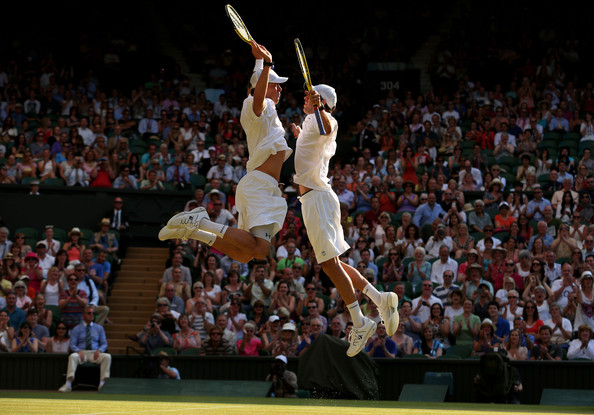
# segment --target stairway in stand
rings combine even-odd
[[[139,349],[138,343],[128,339],[127,335],[135,335],[142,329],[155,310],[155,304],[158,293],[157,281],[162,277],[169,252],[167,248],[144,247],[129,247],[122,263],[116,280],[113,286],[108,302],[110,309],[109,318],[114,324],[105,324],[105,328],[109,352],[113,354],[125,354],[127,345]]]

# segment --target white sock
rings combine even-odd
[[[205,218],[205,219],[201,220],[199,225],[200,229],[213,234],[219,237],[223,238],[229,226],[217,223],[212,221]]]
[[[192,239],[195,239],[210,246],[212,246],[216,240],[216,236],[212,233],[199,229],[192,232]]]
[[[370,283],[369,283],[363,288],[363,293],[369,297],[374,303],[375,304],[379,306],[381,302],[381,293]]]
[[[358,328],[364,325],[364,321],[363,319],[364,317],[360,308],[358,301],[356,301],[351,304],[347,305],[347,309],[349,310],[353,323],[354,327]]]

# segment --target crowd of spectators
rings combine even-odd
[[[543,30],[533,39],[538,59],[520,59],[515,52],[500,46],[499,67],[512,68],[498,83],[466,62],[463,52],[447,47],[440,48],[431,66],[433,88],[421,94],[412,89],[390,90],[354,119],[340,112],[339,156],[334,159],[329,179],[341,203],[344,233],[351,249],[341,256],[381,290],[393,290],[400,296],[401,328],[389,339],[382,324],[365,350],[372,356],[389,358],[416,353],[436,357],[467,346],[473,356],[501,346],[516,358],[543,360],[577,356],[592,358],[594,243],[594,159],[590,158],[594,139],[592,81],[577,64],[581,59],[575,44],[556,42],[554,34]],[[233,89],[224,81],[216,82],[216,95],[192,88],[186,75],[177,71],[144,78],[133,88],[112,88],[91,70],[73,77],[47,54],[37,71],[24,71],[12,62],[0,69],[1,106],[0,151],[0,182],[6,185],[32,183],[154,191],[180,191],[188,195],[187,210],[203,205],[216,222],[236,226],[234,187],[245,173],[247,150],[239,116],[246,73],[233,77]],[[300,356],[320,334],[346,338],[352,325],[340,297],[314,257],[301,218],[298,196],[289,171],[284,173],[282,189],[290,209],[266,261],[243,264],[195,241],[172,241],[170,261],[159,284],[155,311],[135,339],[149,351],[164,347],[206,354],[274,355]],[[81,309],[86,301],[73,304],[81,282],[77,266],[38,271],[50,246],[37,242],[30,253],[18,253],[24,264],[37,261],[14,274],[7,229],[0,234],[4,279],[13,285],[3,290],[9,319],[1,338],[11,337],[10,349],[39,349],[44,341],[32,341],[19,330],[26,317],[16,310],[31,309],[30,302],[11,289],[52,287],[61,282],[69,307]],[[303,120],[297,92],[288,90],[277,108],[291,143],[290,123]],[[89,246],[78,259],[82,264],[96,263],[99,253],[112,254],[109,247]],[[359,292],[364,313],[379,322],[378,310]],[[107,218],[97,238],[108,243],[113,220]],[[342,74],[327,79],[347,94]],[[79,322],[63,318],[69,329]],[[577,354],[567,352],[579,343]],[[95,288],[107,295],[102,283]]]

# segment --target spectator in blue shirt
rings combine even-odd
[[[384,323],[378,323],[376,330],[376,335],[369,339],[367,346],[366,345],[365,350],[370,357],[379,358],[395,358],[398,354],[397,350],[397,346],[395,342],[388,337],[386,331]]]
[[[424,225],[431,224],[437,219],[442,218],[446,213],[441,206],[442,205],[436,203],[437,198],[434,192],[428,194],[427,203],[421,205],[417,208],[413,217],[413,222],[417,227],[422,228]]]
[[[182,189],[187,187],[190,183],[190,176],[187,168],[184,164],[183,166],[181,157],[176,156],[172,165],[167,168],[166,175],[166,182],[175,185],[178,189]]]
[[[102,388],[105,381],[110,375],[111,355],[106,352],[108,346],[104,329],[99,325],[94,322],[94,307],[88,306],[84,308],[83,317],[83,321],[72,329],[70,347],[72,352],[69,357],[66,383],[58,390],[61,392],[70,392],[72,387],[72,382],[75,376],[76,370],[78,365],[86,362],[100,364],[100,380],[98,390]]]

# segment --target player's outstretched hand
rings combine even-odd
[[[263,46],[254,41],[250,42],[252,50],[253,56],[257,59],[262,59],[268,62],[272,62],[272,56],[270,52]]]

